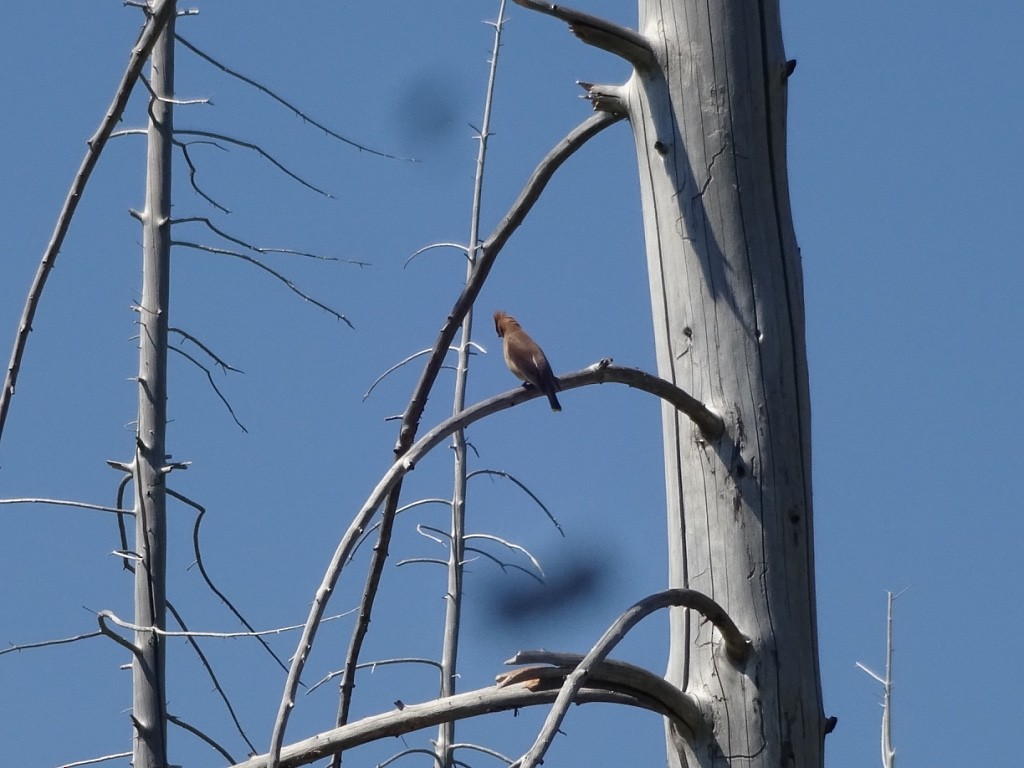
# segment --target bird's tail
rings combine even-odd
[[[546,389],[546,394],[552,411],[558,412],[562,410],[561,406],[555,394],[556,390],[561,389],[557,378],[554,378],[551,386]]]

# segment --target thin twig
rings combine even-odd
[[[390,367],[377,377],[368,389],[363,395],[362,400],[365,401],[376,387],[380,383],[389,375],[400,368],[419,357],[429,354],[433,351],[431,347],[419,351],[408,356]],[[449,347],[449,351],[453,351],[455,347]]]
[[[200,341],[196,337],[180,328],[174,327],[169,327],[168,332],[177,334],[183,337],[185,340],[190,341],[197,346],[211,358],[220,368],[226,372],[231,372],[244,373],[244,371],[230,365],[217,355],[206,345]]]
[[[168,345],[168,349],[179,354],[191,362],[205,373],[209,383],[219,398],[226,408],[236,424],[243,432],[248,433],[247,429],[240,421],[234,411],[230,403],[221,391],[214,380],[210,369],[201,363],[193,356],[176,346]]]
[[[471,472],[466,479],[479,475],[488,475],[501,477],[509,480],[519,487],[523,491],[540,507],[551,521],[563,538],[565,537],[564,531],[559,522],[547,507],[525,484],[509,473],[505,471],[489,469],[482,469]]]
[[[170,224],[202,223],[210,230],[224,239],[260,254],[269,254],[274,253],[304,257],[316,260],[345,263],[361,267],[371,266],[370,262],[329,256],[293,249],[266,247],[257,246],[228,233],[218,227],[207,217],[192,216],[179,219],[173,219]]]
[[[423,748],[408,748],[397,753],[387,758],[375,766],[375,768],[385,768],[401,758],[416,754],[421,754],[431,757],[435,768],[443,768],[437,756],[433,751]]]
[[[10,653],[20,651],[72,643],[101,636],[105,633],[100,631],[96,631],[71,637],[13,645],[0,650],[0,656]]]
[[[404,657],[398,658],[362,662],[357,665],[357,669],[369,669],[373,673],[378,666],[384,666],[402,664],[419,664],[431,666],[440,669],[440,664],[436,661],[432,659],[419,657]],[[307,695],[313,693],[318,687],[340,675],[344,674],[345,670],[341,670],[330,673],[308,689]]]
[[[174,144],[181,150],[183,158],[189,170],[189,179],[190,185],[195,192],[213,206],[213,207],[226,214],[232,212],[227,207],[217,201],[203,190],[200,186],[196,178],[198,170],[189,153],[189,147],[191,143],[200,144],[209,144],[223,151],[227,150],[212,142],[185,142],[175,141]]]
[[[89,139],[86,154],[74,178],[57,219],[55,227],[28,292],[0,397],[0,434],[1,438],[15,388],[28,337],[48,276],[54,265],[88,181],[113,130],[121,118],[143,66],[153,46],[171,17],[175,6],[174,0],[159,0],[150,9],[138,39],[131,52],[128,65],[116,90],[113,100],[94,135]]]
[[[229,256],[243,260],[267,272],[281,282],[290,290],[302,298],[323,310],[334,317],[346,323],[350,328],[354,329],[353,324],[342,314],[299,289],[297,285],[281,273],[269,267],[258,259],[240,252],[184,241],[174,241],[172,245],[189,248],[210,253]]]
[[[101,626],[106,628],[105,635],[110,633],[109,628],[105,627],[104,620],[108,620],[121,627],[132,631],[143,632],[151,632],[167,637],[177,638],[200,637],[219,639],[250,638],[269,635],[276,635],[301,629],[303,625],[293,625],[264,630],[248,632],[179,631],[167,630],[152,626],[143,626],[128,622],[118,617],[111,611],[105,610],[97,614],[101,622]],[[340,619],[354,611],[349,611],[344,613],[322,618],[325,622]]]
[[[545,583],[544,578],[536,573],[518,564],[504,561],[492,554],[484,550],[478,548],[467,546],[464,551],[474,553],[493,562],[500,567],[502,571],[514,570],[522,573],[537,581],[541,586]],[[471,560],[467,558],[465,562],[468,564],[477,558]]]
[[[184,99],[171,98],[157,94],[145,74],[140,73],[139,78],[148,91],[152,101],[156,101],[177,106],[206,105],[212,105],[212,101],[208,98]]]
[[[232,720],[237,731],[249,748],[251,754],[257,750],[245,732],[229,699],[214,671],[212,666],[199,645],[195,636],[189,635],[185,639],[193,649],[203,667],[206,671],[217,693],[225,705],[229,715]],[[183,631],[188,632],[188,628],[180,614],[168,600],[167,607]],[[215,746],[215,743],[205,738],[200,732],[189,727],[186,728]],[[168,714],[168,720],[173,719]]]
[[[193,734],[217,751],[231,764],[238,762],[222,746],[206,734],[194,726],[175,716],[168,713],[167,716],[168,721]],[[255,751],[251,744],[249,744],[251,750],[250,754]]]
[[[199,535],[200,525],[206,514],[206,508],[180,493],[168,488],[169,495],[194,509],[198,512],[193,529],[193,548],[196,564],[201,576],[209,589],[219,598],[244,627],[252,633],[257,631],[220,589],[215,585],[206,569],[202,558]],[[287,666],[277,654],[261,636],[255,634],[256,639],[283,670],[287,671]]]
[[[496,542],[513,551],[519,552],[526,556],[543,578],[545,573],[537,558],[524,547],[492,534],[480,534],[468,534],[464,537],[467,541],[475,539],[479,539]]]
[[[175,131],[175,135],[193,135],[221,141],[250,150],[258,154],[285,174],[312,191],[330,199],[335,199],[334,195],[317,187],[289,169],[260,146],[254,143],[238,139],[219,133],[193,129],[180,129]]]
[[[433,243],[418,249],[411,255],[407,259],[403,264],[403,269],[407,267],[416,257],[429,250],[446,247],[454,248],[462,251],[468,260],[472,260],[472,251],[464,245],[459,243],[449,242],[441,242],[439,243]]]
[[[73,507],[91,510],[122,514],[134,515],[134,510],[75,501],[71,500],[30,497],[20,498],[0,499],[0,505],[7,504],[24,504],[31,503]]]
[[[477,751],[495,758],[507,765],[511,763],[512,759],[497,751],[477,744],[460,742],[451,745],[451,750],[464,749]]]
[[[63,764],[60,768],[80,768],[81,766],[94,765],[99,763],[117,759],[130,758],[133,752],[129,751],[127,752],[117,753]]]
[[[328,135],[359,150],[384,158],[415,162],[414,158],[404,158],[373,149],[340,135],[311,117],[266,87],[254,80],[230,68],[195,46],[176,33],[175,38],[187,48],[198,56],[227,74],[240,80],[262,92],[281,104],[305,121],[320,129]]]

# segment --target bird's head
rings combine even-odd
[[[507,314],[503,310],[499,310],[494,313],[494,319],[496,332],[499,337],[504,337],[509,330],[519,327],[519,325],[515,318]]]

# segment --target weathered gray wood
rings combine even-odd
[[[817,654],[812,522],[809,407],[801,269],[788,200],[786,157],[786,67],[776,1],[725,0],[714,3],[640,0],[640,30],[654,50],[656,65],[637,71],[623,92],[637,146],[659,374],[725,417],[725,435],[710,441],[681,413],[663,404],[671,587],[697,589],[718,601],[753,643],[753,651],[741,669],[729,661],[712,626],[690,611],[672,610],[669,680],[703,700],[713,713],[714,732],[692,746],[669,725],[670,764],[678,766],[821,766],[824,725]]]
[[[169,296],[172,121],[172,104],[159,98],[150,101],[145,207],[140,216],[143,232],[143,285],[139,313],[138,423],[134,464],[136,551],[139,557],[135,565],[135,623],[141,627],[165,628],[166,602],[166,496],[167,348]],[[135,631],[136,654],[133,660],[133,767],[138,768],[164,768],[167,764],[167,727],[165,681],[165,639],[153,631]],[[173,97],[174,10],[151,55],[151,87],[158,97]]]

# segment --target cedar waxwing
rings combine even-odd
[[[554,393],[560,389],[559,380],[554,376],[549,363],[542,350],[522,328],[514,318],[499,310],[495,312],[494,318],[497,335],[503,339],[503,350],[506,363],[513,374],[517,377],[545,394],[553,411],[560,411],[561,407]]]

